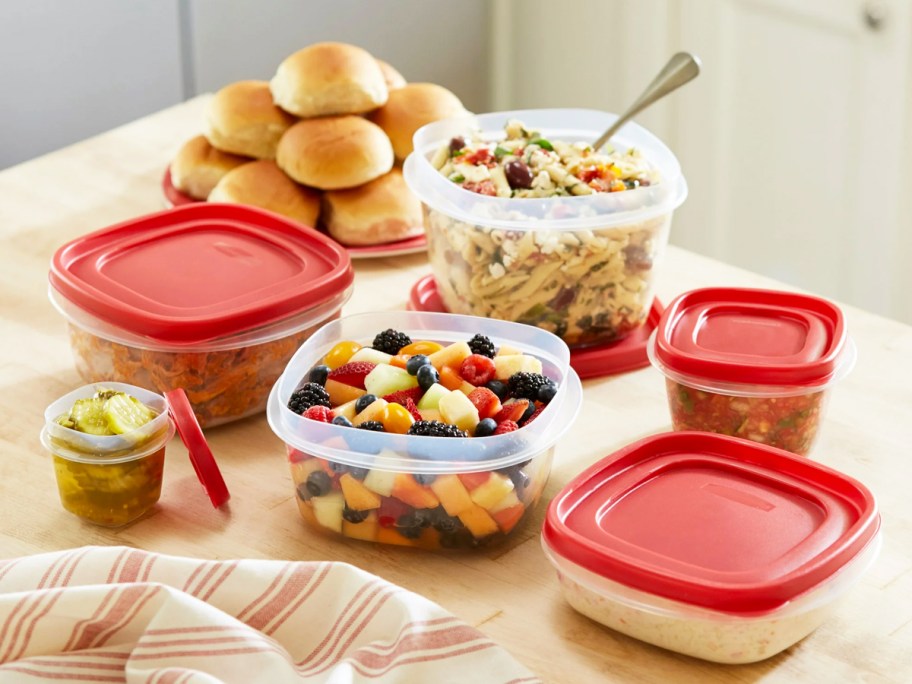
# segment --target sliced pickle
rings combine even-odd
[[[96,398],[76,400],[70,412],[70,418],[74,424],[76,430],[86,433],[97,435],[108,435],[112,434],[109,429],[104,409],[106,401]]]
[[[140,401],[124,393],[114,393],[104,403],[103,415],[108,429],[114,434],[123,434],[139,428],[152,420],[156,415]]]

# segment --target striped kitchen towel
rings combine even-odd
[[[163,555],[124,547],[87,547],[0,561],[0,682],[62,681],[167,684],[358,682],[424,683],[465,682],[531,683],[539,680],[487,637],[422,597],[350,565],[333,562],[292,562],[257,560],[209,561]]]

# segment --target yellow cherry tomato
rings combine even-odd
[[[390,403],[386,408],[386,412],[382,421],[386,431],[391,433],[406,434],[414,421],[414,419],[410,412],[402,405],[395,403]]]
[[[353,341],[343,341],[338,343],[328,352],[324,358],[324,364],[333,370],[347,363],[356,352],[360,350],[363,346]]]
[[[443,348],[443,345],[436,342],[423,340],[421,341],[416,341],[399,349],[399,354],[415,355],[420,354],[429,355]]]

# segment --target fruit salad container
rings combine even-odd
[[[164,396],[134,386],[115,382],[84,385],[49,405],[45,412],[45,424],[40,436],[42,444],[52,455],[60,499],[65,510],[87,521],[104,526],[117,527],[133,521],[147,512],[160,499],[166,446],[175,432],[174,424],[169,415]],[[74,423],[62,424],[62,418],[97,398],[99,410],[90,414],[84,410]],[[148,413],[148,421],[138,426],[129,413],[137,409],[129,407],[134,398]],[[104,428],[105,412],[110,420],[119,422],[116,433]],[[116,395],[127,405],[114,406],[113,402],[102,400],[106,394]]]
[[[674,432],[652,436],[617,451],[579,475],[550,502],[542,532],[543,549],[556,569],[563,597],[577,611],[606,626],[640,640],[701,659],[730,664],[755,662],[771,657],[801,640],[823,623],[874,562],[881,547],[880,517],[872,494],[863,484],[838,472],[785,451],[750,441],[706,432]]]
[[[49,277],[51,302],[66,319],[77,370],[86,382],[116,380],[160,392],[183,388],[202,427],[210,427],[265,411],[269,390],[297,348],[321,325],[337,316],[350,295],[353,275],[350,259],[346,251],[322,235],[276,215],[246,206],[200,203],[145,216],[85,235],[61,247],[53,257]]]
[[[583,167],[594,151],[584,149],[616,120],[615,114],[583,109],[543,109],[464,116],[428,124],[414,134],[414,151],[406,160],[403,171],[410,188],[423,202],[430,263],[443,303],[450,312],[531,324],[551,331],[573,346],[609,343],[623,338],[646,322],[653,300],[656,272],[669,235],[673,211],[686,199],[687,187],[676,157],[659,139],[640,126],[628,122],[611,141],[615,149],[600,164]],[[563,149],[571,149],[573,162],[564,163]]]
[[[298,510],[311,527],[347,538],[430,549],[484,547],[509,537],[537,505],[549,475],[555,448],[576,417],[583,398],[579,379],[569,365],[569,347],[555,336],[534,326],[456,315],[397,311],[348,316],[327,324],[302,345],[272,389],[266,416],[273,431],[285,443]]]
[[[750,439],[805,456],[815,443],[831,388],[854,367],[856,348],[847,333],[842,313],[836,305],[817,297],[780,291],[737,288],[706,288],[681,294],[665,310],[646,347],[651,363],[664,374],[674,430],[703,430]]]

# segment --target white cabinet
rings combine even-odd
[[[637,3],[567,2],[563,13],[580,12],[574,22],[543,21],[551,2],[505,0],[497,9],[518,18],[509,36],[513,55],[498,62],[496,83],[515,82],[497,106],[597,105],[617,112],[628,104],[674,51],[687,48],[701,56],[704,68],[700,78],[637,119],[665,139],[679,157],[690,186],[690,196],[676,216],[671,240],[677,244],[852,304],[912,321],[912,306],[906,293],[912,291],[912,251],[905,186],[910,182],[906,139],[912,137],[912,119],[907,115],[912,11],[905,0],[651,0]],[[522,74],[521,62],[530,58],[536,74]]]

